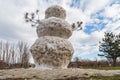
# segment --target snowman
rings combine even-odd
[[[68,65],[71,60],[72,56],[74,52],[73,48],[71,44],[68,40],[69,38],[72,34],[72,27],[66,20],[65,22],[66,14],[65,8],[64,10],[61,6],[55,5],[50,7],[45,11],[45,19],[41,20],[38,26],[37,27],[36,31],[38,36],[38,38],[35,42],[31,47],[30,50],[34,59],[36,66],[36,68],[43,69],[58,69],[58,68],[62,69],[67,68]]]

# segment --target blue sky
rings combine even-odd
[[[83,21],[83,26],[82,24],[83,30],[79,31],[74,31],[72,36],[71,36],[69,40],[72,44],[74,48],[75,52],[73,56],[74,57],[78,56],[79,57],[83,59],[90,59],[92,60],[96,58],[100,59],[101,58],[96,55],[99,53],[99,42],[102,38],[104,36],[104,32],[108,32],[111,31],[115,33],[116,34],[120,33],[120,0],[0,0],[0,40],[2,40],[14,42],[21,40],[30,44],[32,44],[37,38],[35,28],[31,28],[30,25],[25,23],[24,20],[24,14],[26,11],[29,12],[33,12],[37,9],[41,10],[40,11],[40,19],[44,19],[44,11],[50,6],[56,4],[58,4],[66,9],[67,13],[67,16],[66,21],[67,21],[71,24],[74,22],[79,21]]]

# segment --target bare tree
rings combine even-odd
[[[0,60],[2,60],[2,41],[0,41]]]
[[[11,63],[15,63],[15,50],[14,45],[12,45],[10,51],[10,55],[11,53],[10,57],[10,61]]]
[[[22,58],[22,56],[24,44],[22,41],[19,41],[18,44],[18,48],[19,58],[19,62],[21,62]]]
[[[5,56],[5,62],[9,63],[10,59],[10,43],[8,42],[6,42],[4,46],[6,47],[4,47],[5,51],[6,56],[5,54],[4,58]]]
[[[29,63],[29,52],[27,43],[21,42],[21,40],[18,44],[19,50],[20,54],[19,52],[20,56],[20,61],[22,65],[22,67],[28,67]]]
[[[29,55],[28,48],[27,44],[25,44],[23,49],[22,60],[23,67],[28,67],[29,63]]]

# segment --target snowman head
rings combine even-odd
[[[54,17],[65,19],[66,17],[66,13],[65,9],[58,5],[52,5],[54,6],[50,6],[45,12],[45,18]]]

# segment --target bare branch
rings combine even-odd
[[[37,11],[34,13],[30,13],[26,12],[25,15],[25,20],[28,24],[28,21],[30,23],[32,27],[37,27],[40,23],[39,14],[39,10],[35,10]]]
[[[82,26],[83,22],[77,21],[77,22],[72,24],[72,30],[74,31],[78,30],[76,31],[82,30],[81,24]]]

